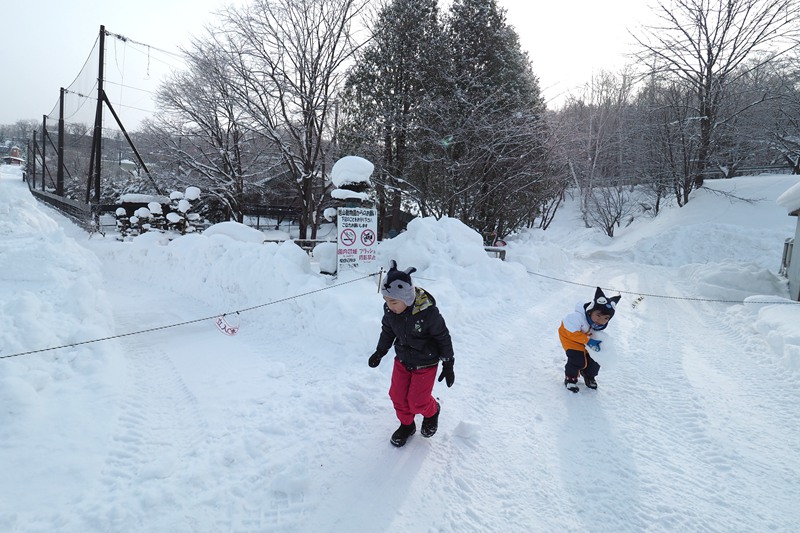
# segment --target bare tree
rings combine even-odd
[[[800,57],[796,56],[783,61],[771,70],[772,76],[769,85],[773,93],[777,94],[778,98],[771,101],[768,118],[770,122],[765,128],[770,142],[768,143],[774,154],[777,161],[781,161],[791,169],[793,174],[800,174]]]
[[[636,210],[635,204],[630,201],[631,191],[626,187],[620,184],[593,189],[588,201],[589,210],[587,215],[590,221],[602,228],[608,237],[613,237],[615,229],[620,226],[624,220],[631,221]]]
[[[695,129],[697,138],[696,151],[690,158],[694,186],[701,186],[704,173],[709,166],[719,125],[722,119],[720,115],[731,85],[749,72],[786,54],[798,46],[798,16],[800,9],[796,0],[659,0],[655,11],[662,23],[646,28],[641,36],[635,36],[642,49],[639,59],[648,64],[655,64],[654,68],[666,81],[676,80],[693,94],[692,110],[688,118]],[[683,201],[689,199],[687,190]]]
[[[155,99],[160,110],[155,120],[147,125],[146,131],[159,137],[171,160],[186,174],[191,175],[192,185],[203,185],[204,192],[213,196],[223,205],[229,216],[240,222],[244,221],[245,185],[267,169],[269,160],[261,146],[255,142],[252,132],[252,120],[239,102],[234,89],[237,83],[235,73],[228,60],[228,55],[214,42],[212,29],[207,38],[194,40],[190,48],[185,53],[189,67],[186,71],[174,73],[159,89]]]
[[[619,73],[601,72],[594,76],[580,94],[571,96],[567,103],[553,118],[553,127],[559,130],[560,142],[570,175],[581,196],[581,207],[584,221],[588,228],[591,220],[588,212],[591,207],[590,202],[597,186],[606,191],[609,182],[617,183],[624,177],[627,167],[622,164],[628,140],[632,132],[627,129],[625,123],[625,114],[631,98],[632,86],[632,77],[626,68]]]
[[[307,238],[310,226],[312,239],[316,238],[317,222],[321,212],[327,170],[335,143],[336,99],[344,81],[345,68],[358,47],[354,39],[354,24],[364,11],[368,0],[254,0],[249,6],[229,9],[224,15],[224,32],[217,37],[230,55],[232,68],[241,84],[235,87],[241,101],[254,121],[253,132],[264,137],[274,146],[286,170],[293,178],[300,210],[300,238]]]
[[[41,125],[41,121],[31,120],[18,120],[13,126],[9,126],[6,135],[10,134],[10,138],[16,140],[21,143],[23,140],[27,139],[31,136],[32,132],[39,129]]]

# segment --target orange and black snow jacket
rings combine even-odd
[[[563,320],[558,331],[560,340],[565,350],[569,350],[586,351],[585,346],[591,336],[591,328],[586,316],[584,304],[579,302],[576,306],[575,311],[567,315]]]

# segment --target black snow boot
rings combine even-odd
[[[438,419],[440,411],[440,405],[437,400],[437,410],[435,414],[430,417],[425,417],[422,422],[421,429],[421,435],[426,438],[432,437],[437,431],[438,427]]]
[[[586,386],[591,389],[597,389],[598,386],[596,381],[594,377],[590,377],[586,375],[583,375],[583,379]]]
[[[578,384],[577,377],[573,378],[565,377],[564,384],[567,390],[571,391],[571,392],[575,393],[579,392],[579,388]]]
[[[401,447],[405,445],[408,438],[416,432],[416,425],[412,420],[412,423],[407,425],[401,424],[399,428],[394,432],[391,438],[391,442],[394,446]]]

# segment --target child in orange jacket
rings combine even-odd
[[[603,330],[614,315],[616,305],[622,297],[619,295],[607,299],[600,287],[597,287],[594,297],[591,302],[577,304],[575,310],[564,318],[559,328],[559,337],[566,354],[565,376],[564,383],[566,389],[574,393],[579,392],[578,381],[578,376],[582,375],[586,386],[592,389],[597,389],[596,377],[601,366],[588,354],[587,347],[599,353],[601,341],[593,338],[591,333]]]

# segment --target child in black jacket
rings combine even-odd
[[[385,301],[381,332],[376,351],[369,358],[369,367],[376,367],[394,344],[395,358],[389,394],[401,425],[391,437],[391,444],[401,448],[416,430],[414,419],[416,414],[423,414],[421,433],[423,437],[432,437],[437,431],[440,405],[432,395],[438,364],[442,360],[442,371],[437,381],[445,380],[448,387],[454,384],[454,357],[451,336],[431,294],[413,285],[410,274],[417,270],[413,267],[403,271],[398,270],[394,260],[381,287],[381,293]]]

